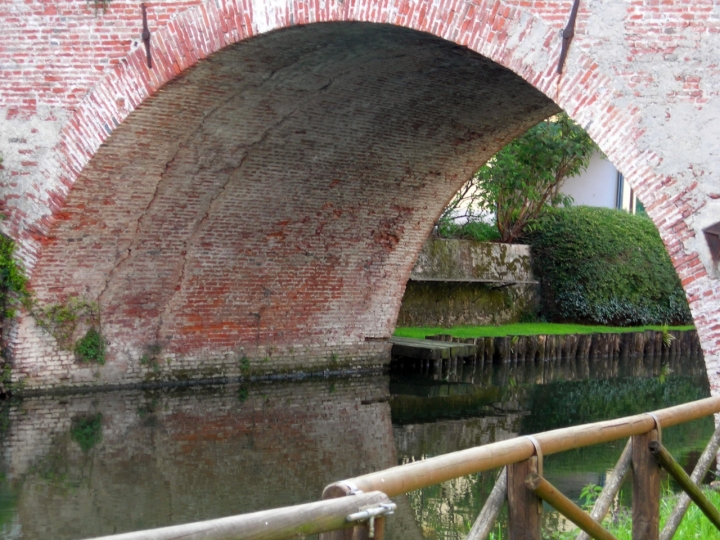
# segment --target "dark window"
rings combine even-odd
[[[720,261],[720,222],[707,228],[703,231],[707,242],[709,246],[712,257],[714,262]]]

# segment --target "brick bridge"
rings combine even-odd
[[[82,366],[28,315],[21,315],[7,337],[17,376],[33,387],[134,382],[152,378],[185,378],[257,372],[378,365],[384,361],[405,284],[416,255],[445,203],[475,169],[515,136],[562,108],[583,125],[633,186],[660,231],[684,285],[700,334],[714,391],[720,390],[720,282],[704,230],[720,220],[720,158],[716,149],[720,133],[720,8],[712,1],[648,0],[581,0],[575,35],[562,77],[555,74],[561,43],[559,33],[570,13],[571,1],[499,0],[168,0],[147,2],[153,69],[146,66],[140,3],[115,0],[96,7],[81,0],[1,0],[0,15],[0,206],[3,232],[16,240],[39,303],[50,307],[73,296],[100,303],[102,329],[109,343],[106,366]]]

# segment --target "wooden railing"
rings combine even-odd
[[[319,502],[203,522],[105,537],[101,540],[230,540],[302,538],[306,535],[320,533],[320,540],[383,540],[385,516],[395,508],[388,498],[467,475],[504,467],[495,487],[469,535],[467,540],[483,540],[491,529],[501,507],[507,499],[509,512],[509,540],[541,540],[541,500],[546,501],[593,538],[612,539],[612,535],[600,525],[630,468],[633,476],[632,533],[635,540],[659,540],[660,466],[664,467],[720,529],[720,514],[707,501],[697,486],[705,475],[720,445],[720,427],[710,441],[690,480],[661,445],[663,429],[720,412],[720,398],[710,398],[648,413],[607,421],[560,429],[471,448],[337,482],[326,487]],[[607,483],[591,514],[587,514],[555,489],[542,475],[543,456],[625,438],[631,438],[615,469],[617,481]],[[662,534],[662,540],[670,540],[689,503],[682,498]]]

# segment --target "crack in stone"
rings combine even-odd
[[[150,200],[143,210],[139,213],[139,217],[135,221],[132,231],[131,237],[133,240],[123,254],[119,255],[116,259],[111,270],[107,274],[103,287],[97,296],[97,302],[102,306],[102,298],[106,292],[115,274],[120,271],[126,261],[130,259],[134,250],[137,246],[139,242],[138,233],[141,229],[144,221],[148,214],[150,209],[158,198],[165,176],[178,158],[187,141],[191,140],[202,128],[207,119],[212,116],[215,112],[237,97],[243,90],[239,90],[218,104],[205,114],[196,128],[186,135],[183,141],[179,143],[172,157],[167,161],[163,170],[160,175],[152,196]]]
[[[260,138],[248,144],[239,145],[235,150],[245,147],[244,154],[237,165],[217,170],[217,174],[227,174],[226,179],[208,203],[202,216],[197,222],[192,233],[188,237],[182,251],[184,255],[181,272],[178,281],[179,285],[165,302],[159,316],[156,334],[156,339],[159,343],[163,343],[163,332],[167,315],[171,309],[177,296],[185,289],[190,261],[190,252],[195,250],[197,242],[202,230],[203,226],[211,214],[213,209],[222,199],[230,183],[242,169],[253,150],[262,146],[273,132],[291,118],[300,110],[315,99],[319,94],[327,91],[335,82],[336,78],[331,78],[328,82],[314,91],[312,95],[301,102],[289,112],[284,115],[276,122],[265,129]],[[208,120],[209,115],[203,119],[202,125]],[[265,83],[267,79],[260,85]]]

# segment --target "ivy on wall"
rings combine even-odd
[[[105,341],[100,330],[100,311],[98,303],[81,297],[71,297],[64,302],[43,306],[38,303],[28,288],[28,280],[23,267],[14,257],[15,245],[13,241],[0,234],[0,307],[3,330],[6,321],[14,317],[18,308],[24,307],[35,320],[38,326],[53,336],[61,349],[74,352],[77,360],[82,363],[89,362],[103,364],[105,360]],[[77,332],[84,327],[88,328],[85,334],[77,340]]]

